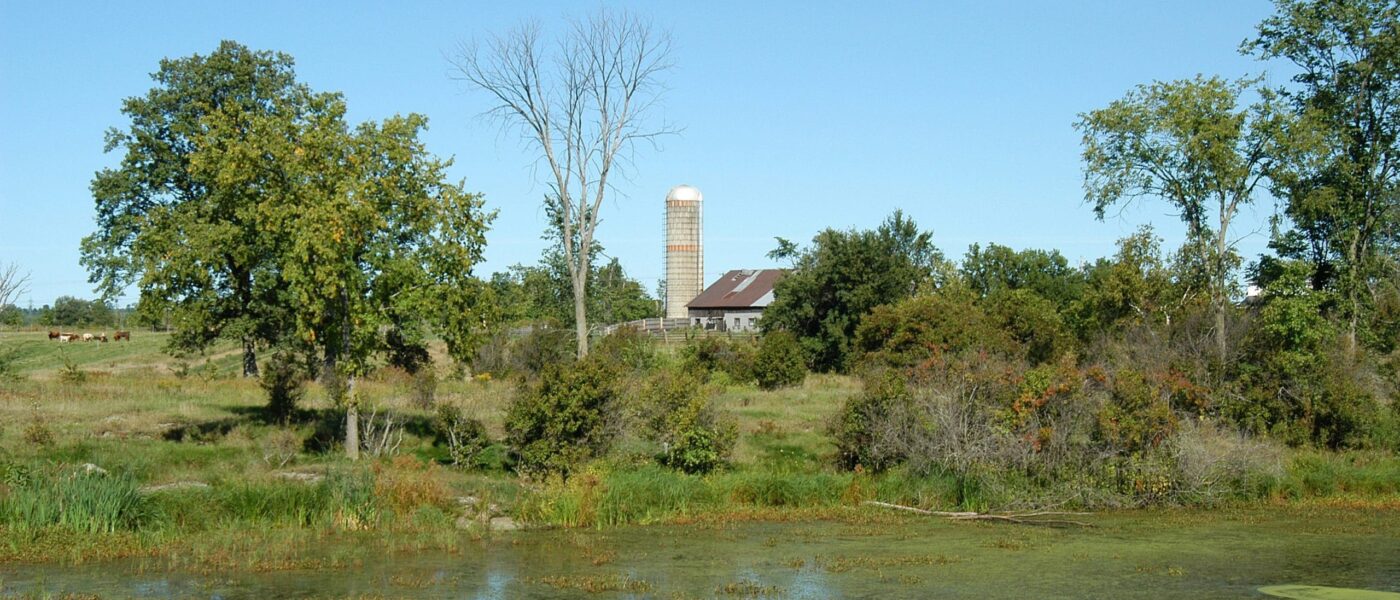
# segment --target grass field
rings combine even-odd
[[[59,343],[40,333],[0,333],[0,352],[12,352],[15,378],[0,380],[0,561],[79,561],[137,555],[199,568],[281,569],[332,566],[299,562],[305,548],[326,537],[365,536],[364,543],[394,548],[454,549],[461,535],[489,535],[489,518],[506,515],[528,524],[578,526],[710,520],[864,518],[860,500],[877,499],[932,508],[959,507],[957,483],[945,477],[892,472],[877,476],[841,471],[833,466],[834,447],[825,426],[844,401],[861,390],[858,382],[845,376],[811,375],[801,387],[766,392],[749,385],[722,385],[716,402],[737,421],[740,433],[730,467],[709,475],[687,475],[655,466],[643,445],[625,435],[612,454],[569,480],[524,481],[495,463],[471,470],[452,468],[431,424],[433,412],[414,403],[413,380],[398,371],[383,370],[357,384],[367,413],[393,412],[404,437],[396,455],[348,461],[338,446],[344,417],[313,384],[291,423],[270,423],[264,413],[265,396],[256,381],[236,376],[240,361],[235,347],[217,347],[206,356],[176,359],[164,353],[165,335],[136,331],[130,343]],[[1288,477],[1274,488],[1272,499],[1291,502],[1316,498],[1400,508],[1400,462],[1388,454],[1295,453]],[[435,397],[483,420],[492,439],[502,439],[504,412],[516,389],[503,380],[444,379]],[[499,443],[486,453],[500,458],[506,451]]]

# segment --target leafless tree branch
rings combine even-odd
[[[665,122],[654,126],[648,118],[666,91],[662,79],[671,66],[671,36],[637,15],[601,9],[587,18],[573,21],[551,52],[543,43],[539,23],[528,22],[502,35],[463,45],[450,60],[455,78],[486,94],[494,104],[483,114],[505,130],[518,131],[528,147],[540,154],[551,174],[546,203],[558,214],[564,257],[569,271],[573,293],[578,356],[587,355],[586,289],[592,262],[592,246],[603,201],[613,189],[608,180],[629,164],[638,142],[654,143],[657,138],[677,131]]]

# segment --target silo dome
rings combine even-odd
[[[689,185],[679,185],[672,188],[669,192],[666,199],[669,201],[691,201],[698,202],[704,199],[699,189]]]

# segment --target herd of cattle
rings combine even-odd
[[[110,340],[105,332],[100,334],[86,333],[79,334],[62,332],[58,330],[50,330],[47,337],[51,340],[57,340],[61,342],[72,342],[77,341],[90,342],[94,341],[106,343]],[[112,337],[112,341],[130,341],[131,337],[130,331],[115,331]]]

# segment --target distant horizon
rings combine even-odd
[[[683,126],[683,132],[638,155],[603,210],[599,241],[653,295],[664,272],[664,196],[674,185],[692,184],[705,194],[705,286],[730,270],[782,267],[765,256],[780,236],[804,245],[821,229],[873,228],[897,208],[911,216],[950,260],[960,261],[971,243],[1060,251],[1075,266],[1112,254],[1114,243],[1143,224],[1153,224],[1168,250],[1181,244],[1183,229],[1167,204],[1148,198],[1100,224],[1083,201],[1077,114],[1103,107],[1140,84],[1204,74],[1233,78],[1264,73],[1271,85],[1286,83],[1285,66],[1239,55],[1237,47],[1274,8],[1264,0],[1217,5],[1201,1],[1163,6],[1017,4],[933,6],[901,2],[870,11],[837,4],[694,6],[606,3],[641,13],[672,32],[677,46],[669,93],[656,116]],[[93,202],[87,188],[95,171],[118,163],[120,155],[102,153],[102,133],[128,124],[119,112],[122,99],[149,91],[160,59],[210,53],[223,38],[295,57],[298,77],[316,91],[343,91],[352,123],[415,111],[429,116],[428,150],[456,161],[450,172],[498,211],[477,276],[537,262],[544,245],[543,190],[529,150],[480,115],[487,101],[451,79],[445,58],[463,41],[504,31],[530,17],[550,28],[583,11],[567,3],[475,7],[445,3],[249,4],[229,8],[162,4],[28,6],[9,1],[0,11],[0,213],[7,227],[0,244],[0,263],[14,262],[31,274],[30,291],[16,302],[22,308],[48,306],[58,297],[96,298],[78,259],[78,240],[94,231]],[[1239,250],[1248,263],[1265,251],[1273,199],[1262,193],[1243,217]],[[114,304],[120,309],[137,301],[132,289]]]

